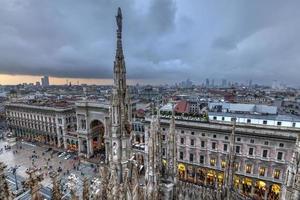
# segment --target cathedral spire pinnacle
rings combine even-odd
[[[116,56],[116,60],[122,60],[123,58],[122,40],[122,18],[123,20],[121,8],[119,6],[117,16],[116,15],[117,30],[117,45]]]

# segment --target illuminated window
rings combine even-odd
[[[252,171],[252,165],[251,164],[247,164],[246,167],[246,173],[251,173]]]
[[[237,171],[238,171],[239,167],[239,163],[234,163],[234,170]]]
[[[260,167],[259,172],[260,177],[261,176],[265,176],[265,174],[266,168],[264,167]]]
[[[221,165],[222,168],[225,168],[226,166],[226,161],[224,160],[222,160]]]
[[[201,141],[201,147],[204,148],[205,146],[205,141]]]
[[[280,170],[279,169],[275,169],[274,172],[274,177],[275,179],[279,179],[280,177]]]
[[[210,164],[211,166],[215,166],[216,162],[216,159],[215,158],[211,158],[210,160]]]

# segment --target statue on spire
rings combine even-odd
[[[120,6],[118,9],[118,13],[116,17],[116,20],[118,28],[117,30],[118,32],[122,32],[122,14]]]

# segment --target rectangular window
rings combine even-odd
[[[277,122],[277,125],[280,126],[281,126],[281,122]]]
[[[184,138],[180,138],[180,143],[183,144],[184,144]]]
[[[247,119],[247,123],[251,123],[251,119]]]
[[[240,153],[240,146],[236,146],[236,153]]]
[[[224,144],[223,149],[224,152],[227,152],[228,146],[227,144]]]
[[[283,152],[278,152],[277,157],[278,160],[282,160],[283,156]]]
[[[190,141],[190,145],[193,146],[194,146],[194,139],[191,139]]]
[[[266,168],[264,167],[260,167],[259,170],[259,175],[261,176],[265,176],[265,174]]]
[[[190,157],[189,158],[190,162],[193,162],[194,155],[191,153],[190,152]]]
[[[267,125],[267,120],[264,120],[263,123],[265,125]]]
[[[226,161],[224,160],[222,160],[221,165],[221,166],[223,170],[226,166]]]
[[[162,135],[162,140],[165,141],[166,137],[165,139],[165,135]]]
[[[275,169],[274,172],[274,177],[275,179],[279,179],[280,177],[280,170],[279,169]]]
[[[204,155],[200,155],[200,163],[203,164],[204,164]]]
[[[252,171],[252,165],[251,164],[247,164],[246,167],[246,173],[251,173]]]
[[[252,156],[253,156],[254,150],[254,148],[249,148],[249,155]]]
[[[215,158],[211,158],[210,160],[210,164],[211,166],[215,166],[216,162],[216,159]]]
[[[216,143],[214,142],[212,142],[212,149],[216,149]]]
[[[234,170],[237,171],[239,170],[239,163],[236,163],[235,161],[234,166]]]
[[[284,147],[284,143],[280,143],[279,146],[280,147]]]
[[[217,117],[215,116],[214,115],[213,120],[217,120]]]
[[[183,152],[180,152],[180,160],[183,160]]]
[[[263,150],[263,154],[262,157],[267,158],[268,154],[268,150]]]
[[[205,141],[201,141],[201,147],[204,148],[205,148]]]
[[[165,148],[163,148],[162,151],[163,156],[165,156]]]

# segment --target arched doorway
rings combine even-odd
[[[281,189],[280,185],[276,184],[272,184],[269,189],[268,195],[268,199],[273,200],[279,200]]]
[[[93,151],[95,156],[99,156],[101,160],[105,161],[105,148],[104,135],[105,131],[104,128],[104,124],[99,120],[93,120],[90,124],[90,130],[92,137],[92,145]]]

